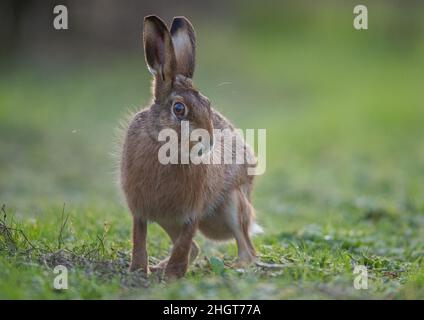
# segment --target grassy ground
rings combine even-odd
[[[402,36],[402,43],[389,31],[376,27],[361,33],[352,30],[350,11],[333,25],[328,21],[305,26],[294,33],[269,33],[273,27],[285,30],[290,21],[283,20],[280,25],[268,25],[266,19],[256,28],[249,29],[249,15],[239,21],[239,27],[227,30],[199,28],[198,67],[196,77],[198,85],[222,112],[242,128],[267,128],[267,171],[257,179],[254,200],[258,218],[266,232],[254,239],[262,264],[246,270],[235,270],[227,267],[237,254],[234,243],[214,244],[198,235],[202,252],[185,279],[168,284],[155,275],[146,278],[143,274],[127,272],[130,256],[130,216],[119,198],[113,157],[115,128],[128,111],[149,101],[149,76],[144,66],[142,56],[110,58],[53,70],[40,65],[21,65],[0,78],[0,203],[2,207],[0,225],[0,298],[254,298],[272,299],[289,298],[371,298],[401,299],[424,298],[424,183],[424,114],[422,88],[424,43],[422,35]],[[171,243],[156,225],[150,225],[148,243],[151,262],[166,257]],[[58,263],[69,267],[69,290],[53,290],[54,268]],[[354,290],[354,265],[366,265],[369,275],[368,290]]]

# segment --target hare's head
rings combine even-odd
[[[174,17],[170,31],[163,21],[156,16],[147,16],[144,20],[144,43],[145,57],[148,68],[154,77],[153,91],[154,103],[151,108],[156,130],[168,128],[173,129],[180,134],[182,122],[187,120],[189,131],[200,129],[206,130],[210,137],[213,137],[213,128],[211,108],[209,100],[198,91],[193,85],[192,79],[195,66],[195,32],[190,22],[184,17]]]

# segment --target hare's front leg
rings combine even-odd
[[[170,223],[165,221],[161,221],[159,224],[167,233],[169,236],[174,246],[177,241],[181,232],[181,226]],[[200,249],[196,242],[195,243],[194,239],[191,245],[189,260],[189,264],[193,262],[196,258],[198,255],[200,251]],[[159,272],[163,271],[166,267],[168,263],[169,259],[169,256],[161,261],[157,264],[149,268],[151,272]]]
[[[147,221],[144,219],[135,215],[133,217],[133,239],[132,260],[130,268],[130,271],[134,271],[140,269],[147,274],[148,272],[148,265],[147,242]]]
[[[198,227],[198,221],[196,220],[192,221],[192,220],[183,225],[179,234],[175,242],[167,265],[165,271],[165,278],[179,278],[185,275],[188,267],[190,253],[194,237]]]

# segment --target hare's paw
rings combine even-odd
[[[149,267],[148,266],[144,266],[140,263],[134,262],[132,262],[129,268],[129,270],[130,272],[141,271],[147,275],[150,273]]]
[[[168,263],[169,259],[169,257],[166,258],[155,265],[151,266],[150,269],[151,272],[162,272],[166,267]]]
[[[248,267],[255,263],[257,260],[257,259],[254,255],[250,254],[245,254],[247,255],[239,256],[238,258],[233,265],[233,267],[239,269],[243,269]]]
[[[188,263],[168,263],[165,269],[165,279],[170,280],[174,280],[183,277],[187,271],[188,267]]]

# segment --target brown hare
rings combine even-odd
[[[235,239],[238,247],[238,265],[243,266],[255,261],[256,255],[249,234],[257,226],[254,221],[254,212],[251,202],[253,175],[247,175],[248,164],[192,164],[162,164],[158,159],[158,152],[163,143],[158,140],[159,132],[163,129],[173,129],[180,134],[181,122],[188,121],[190,130],[197,128],[205,129],[213,138],[214,129],[227,129],[234,133],[233,125],[211,106],[209,100],[194,87],[192,81],[195,65],[195,32],[190,22],[184,17],[174,17],[170,31],[164,22],[156,16],[147,16],[144,20],[143,38],[146,63],[154,78],[152,89],[153,98],[150,106],[136,113],[128,125],[121,156],[121,185],[133,218],[133,244],[131,270],[142,269],[145,273],[149,273],[146,243],[148,221],[156,222],[167,232],[174,244],[170,256],[150,270],[165,270],[165,278],[178,278],[185,275],[189,262],[194,260],[200,251],[193,239],[198,228],[207,238],[218,240]],[[254,157],[250,148],[241,141],[247,156]],[[219,152],[218,147],[211,147],[209,153]]]

